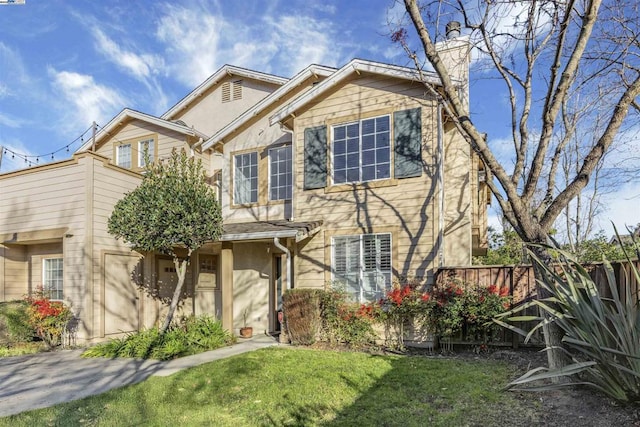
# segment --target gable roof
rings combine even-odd
[[[131,109],[125,108],[120,113],[110,120],[108,124],[100,129],[96,135],[95,140],[96,146],[103,139],[114,134],[115,129],[127,119],[137,119],[150,124],[190,136],[200,137],[207,140],[207,135],[203,134],[192,128],[178,122],[173,122]],[[88,149],[94,144],[91,139],[84,143],[81,147],[76,150],[76,153],[84,151]]]
[[[285,84],[246,111],[230,123],[221,129],[212,136],[203,144],[202,149],[205,150],[210,148],[223,140],[234,131],[272,105],[288,92],[299,85],[307,79],[313,76],[320,76],[327,77],[335,73],[336,68],[312,64],[294,76]]]
[[[270,124],[272,125],[286,118],[310,102],[347,79],[354,74],[359,74],[363,72],[414,81],[421,81],[420,75],[416,69],[360,59],[354,59],[345,65],[328,78],[278,111],[270,117]],[[435,72],[423,71],[423,75],[426,79],[428,83],[439,85],[440,81]]]
[[[179,112],[185,108],[205,92],[228,76],[234,76],[243,77],[278,85],[283,85],[289,80],[286,78],[226,64],[222,67],[198,86],[161,116],[162,119],[169,120]]]

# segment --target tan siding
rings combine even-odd
[[[270,279],[272,270],[271,255],[267,250],[267,243],[234,243],[233,248],[234,253],[233,294],[233,304],[234,330],[243,326],[243,310],[248,309],[247,323],[254,328],[254,333],[268,331],[269,289]],[[234,254],[243,254],[241,256]]]
[[[193,126],[198,130],[210,136],[212,135],[245,111],[279,87],[280,86],[243,78],[242,99],[224,103],[222,103],[221,87],[225,82],[238,80],[238,76],[231,76],[218,84],[215,85],[189,106],[189,108],[176,114],[174,120],[181,120],[189,126]]]
[[[437,258],[438,214],[439,203],[436,176],[437,123],[434,102],[424,99],[425,88],[415,83],[401,82],[395,79],[382,79],[362,76],[335,90],[320,101],[300,112],[295,120],[295,219],[301,221],[322,220],[326,236],[347,230],[352,234],[391,231],[395,254],[393,264],[394,276],[419,276],[430,277]],[[369,185],[337,186],[316,190],[303,190],[304,146],[304,128],[328,124],[328,143],[331,143],[331,125],[372,117],[418,106],[422,107],[423,160],[428,168],[421,177],[374,182]],[[458,262],[470,263],[469,245],[471,232],[469,220],[468,172],[470,167],[467,156],[462,155],[463,146],[458,139],[449,138],[447,152],[452,161],[445,172],[447,209],[445,213],[447,254]],[[331,252],[329,247],[331,239],[316,236],[298,251],[296,286],[307,287],[321,287],[330,277]],[[391,160],[393,175],[393,156]]]
[[[118,327],[113,325],[113,313],[120,313],[119,309],[109,305],[115,303],[108,300],[102,301],[105,272],[110,270],[110,265],[103,265],[103,261],[112,259],[117,260],[120,255],[131,253],[130,249],[122,242],[117,240],[107,232],[107,222],[117,201],[121,199],[125,193],[134,190],[141,181],[141,177],[124,173],[115,168],[108,167],[101,163],[95,162],[93,176],[93,201],[92,226],[93,230],[92,239],[93,246],[92,251],[93,267],[92,272],[93,278],[92,282],[93,320],[91,326],[96,336],[104,329],[103,323],[107,317],[108,331]],[[106,253],[119,255],[105,256]]]

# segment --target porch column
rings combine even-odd
[[[232,242],[222,242],[222,245],[220,257],[221,272],[220,276],[221,286],[221,296],[222,300],[221,307],[221,318],[223,327],[233,333],[234,333],[233,297],[233,246]]]

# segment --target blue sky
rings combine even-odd
[[[4,155],[1,172],[50,161],[68,157],[91,134],[88,130],[94,121],[103,126],[125,106],[159,116],[220,67],[227,63],[274,74],[289,77],[311,63],[339,66],[356,57],[403,65],[411,65],[402,49],[390,42],[387,22],[398,18],[403,10],[391,0],[353,1],[328,0],[246,1],[196,1],[162,2],[150,1],[28,0],[21,6],[0,6],[0,144],[13,152],[29,156],[27,164],[21,156]],[[471,109],[474,120],[498,148],[509,135],[507,111],[503,88],[496,81],[478,75],[471,83]],[[602,218],[602,228],[608,228],[607,219],[612,217],[619,224],[639,222],[634,216],[640,192],[636,185],[621,185],[608,202],[610,209]]]

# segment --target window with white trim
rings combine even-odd
[[[292,149],[291,145],[269,149],[270,191],[270,200],[290,200],[292,191]]]
[[[390,155],[390,116],[386,115],[351,123],[333,126],[332,150],[333,178],[333,184],[371,181],[389,178],[391,170]]]
[[[256,203],[258,200],[258,161],[257,152],[251,152],[249,153],[234,155],[234,204],[245,204]]]
[[[392,268],[391,263],[391,234],[387,233],[380,234],[370,234],[343,236],[333,236],[332,241],[332,272],[334,281],[344,284],[346,291],[354,301],[361,302],[375,301],[383,297],[391,287]]]
[[[63,300],[63,258],[45,258],[43,261],[43,278],[42,282],[43,290],[50,299],[57,300]]]
[[[126,168],[131,168],[132,164],[131,163],[132,150],[131,144],[123,144],[116,147],[116,157],[117,165]]]
[[[144,140],[138,142],[138,167],[143,168],[146,166],[146,160],[145,155],[151,163],[153,163],[154,157],[155,140],[152,138]]]

